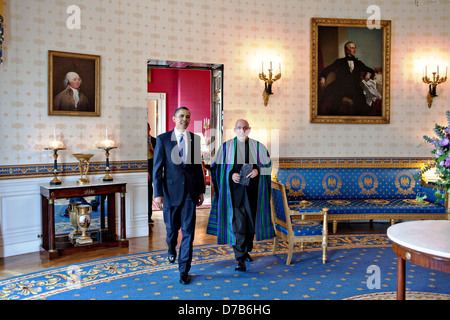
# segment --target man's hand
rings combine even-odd
[[[161,210],[163,209],[163,205],[164,201],[162,196],[160,197],[156,197],[154,201],[156,206]]]
[[[320,87],[323,87],[321,88],[325,87],[326,81],[324,77],[322,77],[319,79],[319,83]]]
[[[232,178],[233,182],[238,183],[239,183],[240,179],[240,174],[238,173],[233,173]]]
[[[198,200],[197,207],[202,205],[202,204],[204,201],[204,194],[199,194]]]
[[[257,174],[259,174],[257,169],[253,169],[246,177],[247,178],[253,178],[257,176],[259,175]]]

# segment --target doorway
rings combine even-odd
[[[191,123],[189,130],[196,133],[202,133],[205,141],[202,145],[202,156],[207,167],[214,158],[216,152],[223,142],[223,76],[224,64],[186,62],[148,59],[147,64],[148,85],[147,89],[148,119],[151,129],[151,133],[155,136],[172,129],[172,112],[184,103],[183,94],[191,95],[196,97],[200,96],[205,97],[196,99],[190,98],[186,104],[193,112]],[[204,88],[200,85],[183,91],[183,85],[186,81],[190,85],[194,84],[205,83]],[[210,126],[208,130],[203,130],[204,120],[208,122]],[[196,78],[195,74],[202,74],[202,78]],[[192,93],[193,90],[201,90]],[[198,117],[199,111],[202,116]]]

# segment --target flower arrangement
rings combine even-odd
[[[208,151],[202,151],[202,161],[206,164],[210,164],[211,161],[210,156],[210,152]]]
[[[434,130],[436,136],[435,138],[431,138],[427,136],[423,137],[426,142],[434,146],[435,149],[431,152],[434,156],[434,162],[423,169],[420,173],[421,174],[433,168],[436,168],[436,173],[440,179],[435,182],[440,187],[435,193],[436,198],[437,196],[438,201],[445,201],[445,194],[441,192],[442,188],[449,192],[450,192],[450,111],[447,111],[446,114],[448,125],[446,127],[436,124]]]

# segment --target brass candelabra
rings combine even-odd
[[[66,149],[61,141],[56,140],[51,142],[49,147],[44,148],[45,150],[49,150],[53,151],[54,164],[53,169],[53,178],[50,182],[50,185],[57,185],[61,184],[61,181],[57,178],[58,172],[57,167],[58,151],[62,150],[66,150]]]
[[[110,150],[118,148],[117,147],[112,145],[108,145],[104,144],[103,146],[99,146],[98,149],[102,149],[105,151],[106,161],[106,169],[105,167],[106,174],[103,179],[103,181],[113,181],[113,179],[111,175],[109,174],[110,172],[110,166],[109,162]]]
[[[439,65],[437,68],[437,72],[432,72],[433,77],[430,79],[427,74],[426,70],[427,70],[425,66],[425,73],[422,79],[424,83],[428,84],[429,86],[429,90],[427,96],[428,107],[431,108],[434,97],[437,97],[436,90],[436,89],[439,84],[444,83],[447,79],[447,68],[446,70],[446,74],[444,77],[440,77],[439,74]]]
[[[279,73],[277,73],[274,77],[273,75],[272,62],[270,62],[270,67],[268,70],[268,78],[266,75],[263,70],[264,70],[263,63],[262,65],[262,69],[260,74],[259,75],[259,79],[265,82],[265,88],[263,92],[263,96],[264,104],[266,107],[268,105],[269,97],[269,96],[273,94],[272,90],[272,86],[274,82],[280,79],[281,79],[281,63],[280,66]]]

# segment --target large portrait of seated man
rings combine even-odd
[[[311,88],[311,122],[338,123],[389,123],[389,60],[387,35],[386,28],[391,24],[385,21],[384,27],[368,29],[366,20],[332,19],[312,18]]]

